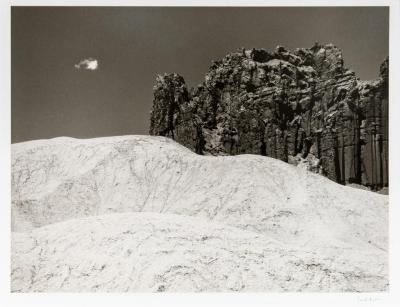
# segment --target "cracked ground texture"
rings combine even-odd
[[[14,292],[102,291],[117,292],[134,291],[138,292],[259,291],[337,291],[372,292],[388,290],[387,238],[388,230],[388,196],[339,185],[321,176],[271,158],[249,155],[229,157],[199,156],[170,140],[162,137],[138,136],[123,136],[82,140],[63,138],[25,142],[12,145],[12,232],[11,287]]]

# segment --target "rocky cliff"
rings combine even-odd
[[[273,157],[293,164],[305,163],[309,169],[322,174],[341,184],[357,183],[377,190],[388,185],[388,58],[381,65],[379,79],[372,81],[360,81],[354,72],[345,67],[341,51],[333,44],[321,45],[317,43],[311,48],[299,48],[291,52],[279,45],[273,53],[262,49],[242,50],[227,55],[222,60],[213,62],[202,84],[189,91],[182,76],[174,73],[158,76],[154,88],[154,100],[149,134],[170,137],[199,154],[216,155],[256,154]]]

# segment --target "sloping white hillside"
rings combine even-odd
[[[13,235],[13,264],[12,291],[71,291],[75,292],[102,291],[177,291],[359,291],[380,291],[386,288],[386,268],[381,259],[385,255],[378,250],[355,247],[356,257],[350,257],[348,249],[329,249],[310,251],[299,250],[271,239],[266,236],[224,225],[207,222],[203,219],[188,217],[179,215],[152,213],[119,213],[72,220],[39,228],[29,234],[17,233]]]
[[[231,290],[256,291],[302,291],[307,290],[330,291],[381,291],[387,288],[387,196],[339,185],[323,177],[271,158],[249,155],[222,157],[198,156],[169,139],[149,136],[125,136],[83,140],[60,138],[27,142],[12,145],[12,177],[13,255],[13,291],[142,291],[155,291],[159,288],[171,291],[227,291]],[[198,270],[196,277],[179,270],[179,282],[167,276],[158,283],[151,281],[165,269],[160,263],[171,258],[171,268],[182,266]],[[133,257],[144,265],[138,267],[140,274],[125,272],[135,268],[130,257],[123,257],[126,245],[132,245],[136,249]],[[221,270],[217,272],[213,267],[199,264],[202,257],[212,257],[215,252]],[[162,250],[173,250],[180,246],[191,251],[186,257],[163,255]],[[79,261],[67,284],[59,281],[67,275],[60,271],[74,264],[68,261]],[[207,240],[200,244],[195,235],[209,236],[210,231],[216,233],[221,242]],[[90,269],[92,263],[96,267],[96,257],[109,268],[104,274]],[[120,230],[142,234],[124,239],[117,235]],[[293,256],[308,268],[291,267]],[[258,257],[264,246],[273,246],[270,254]],[[237,275],[224,263],[234,263],[237,267]],[[308,275],[309,268],[318,271],[317,277]],[[249,257],[239,257],[240,250],[246,250]],[[231,283],[217,279],[226,274]],[[81,240],[94,243],[81,246]],[[75,277],[81,274],[90,274],[87,278]],[[156,240],[167,241],[159,247]],[[163,234],[160,229],[168,229],[170,224],[170,230]],[[47,273],[53,276],[45,283]],[[96,216],[87,220],[78,218]],[[279,258],[276,266],[272,260]],[[131,285],[123,278],[130,278]],[[75,255],[70,259],[64,255]]]

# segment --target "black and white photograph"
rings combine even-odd
[[[131,5],[42,5],[31,2],[27,5],[9,5],[10,107],[8,201],[1,204],[7,208],[9,235],[8,291],[15,296],[21,293],[166,293],[318,293],[390,295],[393,259],[390,255],[390,212],[396,204],[390,197],[399,190],[392,178],[397,175],[391,165],[396,156],[388,153],[398,135],[388,128],[397,118],[392,116],[392,91],[398,84],[392,83],[393,60],[390,16],[397,13],[389,1],[382,1],[382,5],[317,6],[309,6],[245,5],[197,6]]]

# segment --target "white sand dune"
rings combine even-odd
[[[387,196],[339,185],[323,177],[271,158],[249,155],[222,157],[198,156],[167,138],[144,136],[123,136],[82,140],[67,138],[32,141],[12,145],[12,290],[25,292],[34,291],[321,291],[386,291],[388,286],[387,266],[388,204]]]

